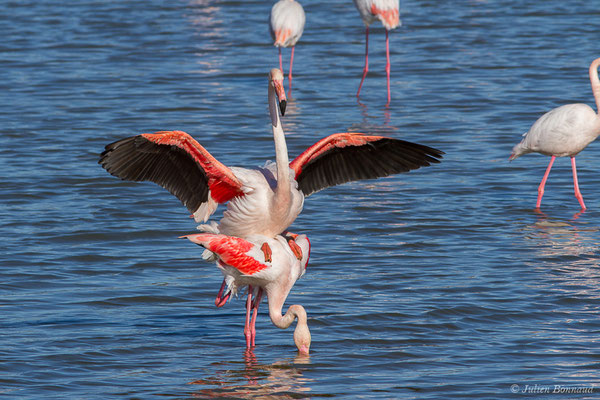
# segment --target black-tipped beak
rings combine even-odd
[[[286,100],[283,100],[279,102],[280,109],[281,111],[281,115],[284,116],[285,114],[286,107],[287,103]]]

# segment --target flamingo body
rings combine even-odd
[[[571,160],[575,195],[579,202],[582,209],[586,209],[579,187],[576,169],[575,156],[584,149],[600,135],[600,115],[586,104],[577,103],[560,106],[546,113],[539,118],[524,135],[523,139],[513,149],[509,160],[513,160],[524,154],[535,152],[550,156],[551,159],[538,189],[538,196],[536,208],[540,207],[545,185],[555,158],[569,156]],[[590,65],[589,74],[592,89],[598,109],[600,109],[600,81],[598,77],[598,68],[600,64],[600,58],[596,58]]]
[[[248,347],[254,346],[256,333],[255,324],[259,305],[264,291],[267,296],[270,318],[275,325],[283,329],[288,327],[294,319],[298,320],[294,336],[295,343],[301,353],[308,353],[311,339],[306,319],[306,312],[301,305],[291,305],[286,313],[282,315],[283,305],[293,285],[305,272],[310,255],[310,243],[306,235],[293,235],[293,239],[288,239],[280,235],[273,237],[254,235],[246,240],[216,233],[203,233],[183,236],[193,242],[204,247],[217,258],[217,265],[224,275],[224,282],[217,298],[217,306],[225,304],[220,299],[229,299],[231,294],[235,295],[242,287],[248,287],[247,311],[245,332]],[[291,249],[288,240],[292,240],[300,247],[302,253],[301,260]],[[266,259],[260,243],[267,243],[271,250],[270,259]],[[222,292],[225,285],[226,291]],[[203,256],[208,259],[208,255]]]
[[[367,27],[377,20],[381,21],[386,30],[390,30],[394,29],[400,25],[399,10],[399,0],[354,0],[354,3],[359,12],[364,23]]]
[[[269,19],[269,31],[276,47],[288,47],[295,46],[303,33],[305,22],[305,14],[303,8],[299,2],[292,0],[281,0],[276,3],[272,7]]]
[[[600,131],[600,118],[592,108],[585,104],[578,103],[560,106],[542,115],[524,135],[522,141],[513,148],[511,160],[528,153],[537,152],[549,156],[563,157],[568,156],[575,156],[596,139]]]

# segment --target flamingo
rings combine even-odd
[[[592,90],[598,110],[597,114],[590,106],[581,103],[569,104],[555,108],[541,116],[524,135],[522,141],[514,147],[509,160],[513,160],[524,154],[535,152],[550,156],[551,158],[538,190],[536,209],[540,207],[546,181],[556,157],[570,156],[571,161],[575,195],[583,211],[586,209],[579,187],[576,168],[575,156],[583,150],[589,144],[597,138],[600,133],[600,81],[598,75],[598,68],[600,64],[600,58],[596,58],[589,67],[589,74]]]
[[[297,323],[294,333],[294,341],[300,354],[308,354],[311,342],[311,337],[307,322],[307,313],[302,305],[291,305],[283,316],[282,313],[283,305],[293,285],[305,272],[310,254],[310,243],[306,235],[298,235],[290,233],[273,237],[254,235],[246,239],[239,238],[216,233],[201,233],[181,236],[209,250],[202,255],[207,261],[216,259],[217,265],[224,275],[224,280],[215,302],[218,308],[223,306],[232,295],[236,295],[240,288],[247,286],[246,317],[244,332],[248,349],[255,346],[256,331],[255,326],[258,310],[262,297],[266,293],[271,321],[279,328],[284,329],[288,327],[297,319]],[[291,239],[301,250],[301,258],[288,247]],[[267,243],[272,250],[269,258],[265,257],[261,244]],[[213,227],[212,232],[217,232]]]
[[[290,67],[288,76],[289,84],[289,91],[291,96],[292,82],[292,70],[295,46],[302,35],[305,24],[305,14],[303,8],[299,2],[292,0],[281,0],[274,4],[271,10],[269,20],[269,29],[271,37],[274,42],[274,46],[278,47],[279,59],[279,67],[283,72],[281,47],[291,47]]]
[[[284,114],[286,103],[282,72],[276,68],[269,72],[268,100],[277,161],[254,170],[226,166],[218,161],[203,147],[187,133],[180,131],[165,131],[152,134],[143,134],[119,140],[106,146],[99,162],[108,172],[122,179],[137,181],[152,181],[167,189],[185,205],[197,222],[206,222],[215,211],[219,203],[227,203],[227,208],[218,226],[219,233],[229,236],[247,238],[256,234],[271,238],[285,231],[301,212],[305,197],[327,187],[355,180],[375,178],[408,171],[439,162],[443,152],[430,147],[397,139],[360,133],[337,133],[322,139],[289,162],[284,132],[282,128],[278,110]]]
[[[387,105],[391,102],[390,85],[390,73],[391,69],[389,51],[389,31],[401,25],[399,11],[399,0],[354,0],[354,3],[359,12],[366,27],[365,40],[366,44],[365,49],[365,64],[361,81],[356,95],[358,99],[365,78],[368,72],[368,49],[369,27],[375,20],[379,19],[385,28],[386,32],[386,55],[387,93]]]

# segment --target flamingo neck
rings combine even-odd
[[[600,65],[600,58],[596,58],[591,64],[589,69],[589,73],[592,90],[595,99],[597,110],[598,115],[600,115],[600,82],[598,74],[598,68]]]
[[[269,101],[269,108],[275,145],[277,173],[277,185],[276,192],[277,196],[289,196],[290,192],[289,185],[290,185],[289,172],[289,161],[287,147],[285,139],[285,134],[282,127],[279,115],[279,107],[275,93],[272,85],[269,85],[268,99]]]
[[[281,329],[286,329],[293,323],[294,319],[297,319],[297,324],[294,333],[294,341],[300,353],[307,354],[308,355],[311,341],[311,337],[307,322],[307,314],[303,306],[299,305],[291,305],[288,309],[285,315],[282,316],[281,311],[283,302],[273,301],[269,297],[269,315],[274,325]]]

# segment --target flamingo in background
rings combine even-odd
[[[278,108],[284,114],[286,103],[282,72],[276,68],[269,72],[268,101],[276,152],[276,162],[255,170],[233,167],[229,168],[218,161],[203,147],[188,134],[180,131],[170,131],[139,135],[119,140],[106,146],[99,162],[108,172],[122,179],[137,181],[152,181],[169,190],[190,210],[196,221],[206,221],[217,208],[218,203],[227,203],[227,208],[218,226],[219,234],[247,238],[256,234],[272,238],[286,230],[300,213],[303,207],[304,197],[327,187],[355,180],[375,178],[408,171],[439,162],[443,152],[427,146],[381,136],[375,136],[358,133],[337,133],[320,140],[289,163],[284,132],[282,128]]]
[[[288,233],[289,237],[278,235],[271,237],[255,235],[245,239],[214,233],[201,233],[181,236],[207,249],[203,255],[206,260],[217,260],[217,265],[224,275],[224,280],[215,302],[218,308],[223,306],[231,296],[236,294],[240,288],[247,286],[248,290],[246,305],[246,319],[244,331],[247,348],[255,347],[256,330],[255,326],[258,310],[263,294],[266,293],[271,321],[279,328],[284,329],[290,326],[296,318],[297,324],[294,333],[294,341],[301,354],[308,354],[311,342],[311,337],[307,322],[306,310],[300,305],[291,305],[283,316],[282,307],[293,285],[305,272],[310,254],[310,242],[306,236]],[[291,239],[301,250],[301,258],[287,246]],[[261,243],[267,243],[272,250],[270,257],[266,258],[262,249]],[[218,232],[213,228],[206,228],[214,232]]]
[[[370,24],[379,19],[386,30],[386,55],[387,93],[387,105],[391,102],[390,83],[390,73],[391,69],[389,51],[389,30],[394,29],[400,25],[399,10],[399,0],[354,0],[354,3],[359,12],[366,27],[365,63],[363,74],[356,96],[359,97],[362,85],[368,72],[368,48],[369,28]]]
[[[550,156],[551,158],[538,190],[536,209],[540,207],[546,181],[556,157],[570,156],[571,160],[575,195],[583,211],[586,209],[578,184],[575,156],[589,144],[597,138],[600,133],[600,115],[589,106],[581,103],[563,105],[554,109],[541,116],[524,135],[522,141],[514,147],[509,160],[513,160],[524,154],[535,152]],[[589,74],[592,90],[598,111],[600,114],[600,81],[598,75],[598,68],[600,64],[600,58],[596,58],[589,67]]]
[[[288,73],[289,87],[289,92],[291,96],[292,84],[292,71],[295,45],[302,35],[305,24],[305,14],[303,8],[299,2],[292,0],[281,0],[274,4],[271,10],[269,20],[269,29],[271,37],[274,42],[274,46],[278,47],[279,59],[279,67],[283,72],[281,47],[292,47],[291,52],[289,74]]]

